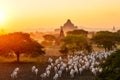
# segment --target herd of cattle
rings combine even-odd
[[[88,55],[86,55],[81,53],[78,55],[68,55],[67,58],[58,57],[57,59],[48,58],[48,64],[43,73],[39,73],[41,74],[39,75],[38,76],[39,70],[34,64],[31,68],[31,73],[34,73],[35,75],[40,77],[41,79],[45,80],[45,79],[50,77],[51,75],[53,78],[53,80],[57,80],[60,76],[61,78],[64,73],[68,73],[71,78],[74,78],[76,74],[77,75],[81,75],[85,70],[87,70],[91,71],[94,76],[95,76],[99,73],[102,72],[103,69],[100,67],[99,66],[100,63],[104,63],[106,58],[114,52],[112,51],[108,51],[110,52],[95,52]],[[19,69],[21,68],[17,67],[12,71],[11,75],[10,73],[11,78],[16,79],[19,74],[17,73],[21,70]],[[55,75],[53,77],[51,74],[51,73]]]

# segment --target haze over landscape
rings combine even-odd
[[[0,80],[120,80],[120,73],[119,75],[120,69],[120,31],[120,0],[0,0]]]
[[[52,30],[61,26],[65,23],[67,19],[71,19],[73,23],[79,27],[79,28],[83,28],[83,29],[95,31],[96,30],[111,30],[114,25],[117,28],[115,29],[119,29],[120,25],[119,23],[120,19],[120,0],[0,0],[0,15],[2,16],[0,20],[0,29],[3,29],[8,32],[19,31],[27,31],[46,30]]]

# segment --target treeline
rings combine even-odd
[[[25,54],[36,53],[42,55],[40,54],[45,54],[45,47],[51,46],[60,47],[59,53],[60,52],[64,55],[66,55],[70,53],[75,54],[75,52],[80,51],[86,51],[84,52],[89,53],[93,51],[95,49],[91,46],[95,45],[93,44],[97,45],[99,47],[104,48],[106,52],[107,51],[111,50],[116,49],[117,45],[119,45],[120,43],[120,30],[119,30],[116,32],[104,31],[100,31],[95,34],[91,39],[87,37],[88,33],[89,32],[81,29],[80,30],[76,30],[67,32],[65,36],[59,39],[59,37],[54,36],[56,35],[47,34],[43,36],[44,39],[45,40],[40,43],[39,43],[30,37],[30,34],[21,32],[18,32],[6,34],[0,36],[0,55],[9,55],[7,54],[12,53],[16,54],[18,63],[20,55],[24,53]]]
[[[86,51],[84,52],[89,53],[93,51],[94,50],[93,45],[97,45],[97,47],[102,48],[104,48],[105,51],[107,51],[111,50],[116,49],[117,45],[119,45],[120,43],[120,30],[119,30],[116,32],[104,31],[100,31],[94,34],[91,39],[89,38],[88,38],[87,34],[88,36],[88,31],[87,31],[80,29],[81,30],[76,30],[67,32],[66,36],[64,37],[60,40],[59,41],[60,45],[56,45],[56,41],[57,42],[59,38],[53,35],[49,34],[43,36],[44,40],[41,44],[44,46],[60,46],[60,52],[66,55],[69,53],[73,53],[73,54],[77,51]]]

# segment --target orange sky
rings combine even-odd
[[[120,0],[0,0],[0,12],[4,12],[4,22],[3,20],[0,24],[0,29],[3,29],[9,32],[16,31],[28,31],[45,29],[49,29],[57,28],[65,23],[67,19],[71,19],[71,20],[75,25],[80,26],[81,26],[81,28],[89,30],[93,30],[97,29],[99,30],[112,29],[112,26],[116,26],[117,29],[120,29]]]

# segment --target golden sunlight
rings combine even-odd
[[[5,19],[5,15],[4,11],[0,10],[0,24],[2,24],[3,23]]]

